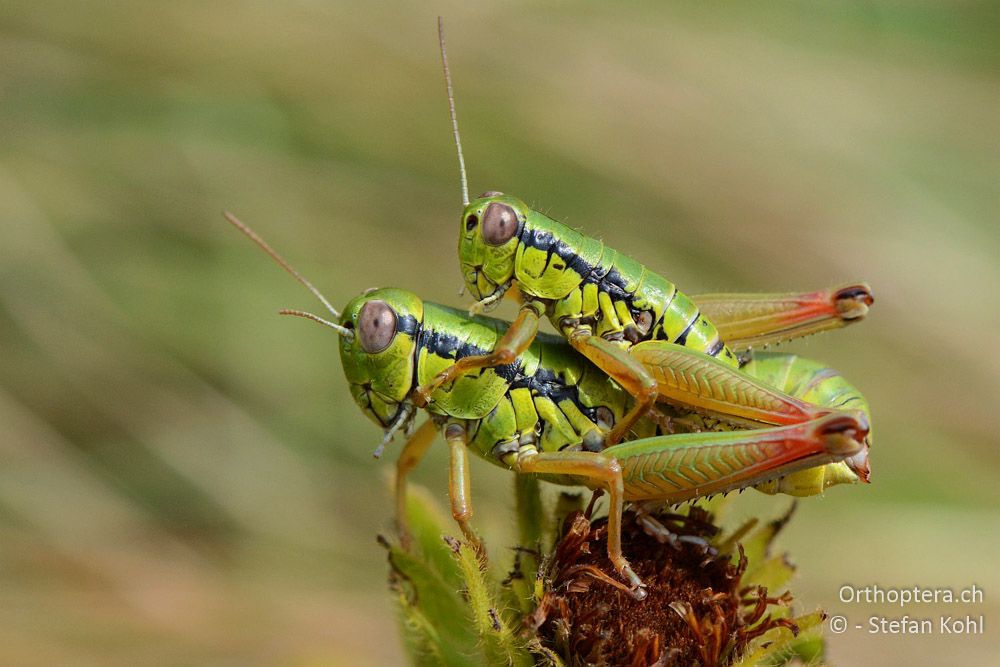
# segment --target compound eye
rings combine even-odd
[[[517,216],[512,207],[498,202],[492,202],[485,210],[482,221],[482,237],[487,244],[495,246],[504,244],[512,238],[516,232],[518,224]]]
[[[361,347],[368,353],[373,354],[385,350],[391,343],[396,333],[397,314],[384,301],[374,300],[366,303],[359,312],[357,328]]]

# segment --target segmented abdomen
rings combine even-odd
[[[742,367],[743,371],[765,382],[790,395],[820,406],[836,409],[861,411],[870,420],[871,416],[868,404],[863,395],[837,371],[819,362],[796,355],[776,353],[757,353]]]

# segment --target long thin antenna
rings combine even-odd
[[[292,309],[281,309],[278,314],[296,316],[308,319],[334,329],[339,335],[352,339],[354,334],[353,331],[343,326],[327,320],[309,312]]]
[[[439,44],[446,86],[454,138],[457,150],[460,172],[463,205],[469,205],[468,183],[460,135],[458,126],[452,82],[448,63],[443,26],[443,18],[438,16],[438,24]]]
[[[224,216],[229,222],[250,239],[284,269],[316,296],[336,319],[340,319],[340,314],[317,288],[294,268],[266,242],[249,227],[228,211],[224,211]]]

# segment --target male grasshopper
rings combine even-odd
[[[422,405],[432,400],[434,391],[471,370],[509,363],[531,344],[545,315],[571,346],[608,374],[636,399],[628,413],[613,425],[606,442],[614,446],[652,409],[658,400],[745,427],[803,424],[857,408],[859,398],[847,396],[837,405],[820,406],[776,390],[743,372],[737,353],[741,348],[832,328],[862,319],[874,299],[864,283],[832,291],[801,295],[713,295],[691,299],[672,283],[629,257],[534,210],[515,197],[489,190],[470,203],[442,27],[439,19],[439,41],[460,168],[464,209],[460,222],[459,257],[466,288],[479,300],[473,310],[489,309],[510,293],[522,303],[520,312],[497,346],[484,355],[466,357],[417,390]],[[868,481],[867,440],[863,449],[846,462],[863,481]],[[864,412],[853,414],[858,421],[868,419]],[[705,313],[719,318],[718,326]]]

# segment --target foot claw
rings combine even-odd
[[[648,593],[646,586],[642,581],[635,573],[627,563],[621,571],[621,573],[629,582],[631,586],[630,592],[634,599],[638,601],[645,599]]]

